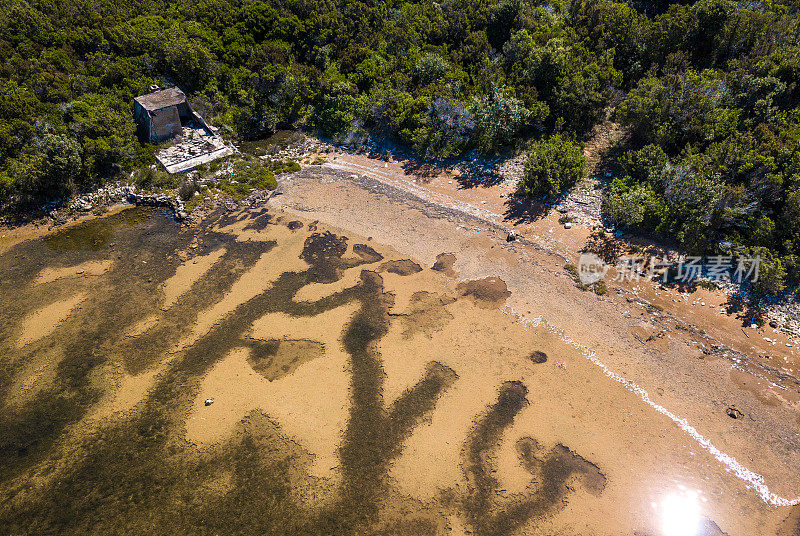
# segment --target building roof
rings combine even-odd
[[[185,95],[178,87],[174,87],[135,97],[135,99],[146,111],[153,111],[180,104],[186,101]]]

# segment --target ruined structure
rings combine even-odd
[[[233,153],[234,151],[202,117],[193,110],[184,93],[177,87],[160,90],[156,86],[151,93],[134,98],[134,117],[144,138],[153,143],[158,143],[175,138],[176,143],[158,153],[157,159],[169,173],[174,173],[187,171],[199,165]]]
[[[145,138],[152,143],[160,142],[174,137],[182,133],[182,124],[193,120],[195,115],[184,94],[179,88],[174,87],[139,96],[134,99],[134,116]]]

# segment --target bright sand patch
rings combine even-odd
[[[364,267],[360,266],[345,270],[342,277],[338,280],[331,283],[319,283],[315,282],[304,286],[294,295],[294,300],[298,302],[307,301],[315,301],[332,295],[354,286],[359,283],[361,271]]]
[[[300,339],[321,341],[326,344],[337,343],[347,322],[352,318],[360,304],[352,302],[342,306],[311,317],[294,317],[284,313],[272,313],[264,315],[254,323],[251,334],[253,338],[265,340],[274,339]]]
[[[7,397],[10,402],[19,407],[23,407],[44,389],[52,385],[56,377],[56,373],[59,362],[63,359],[63,353],[57,349],[46,349],[46,350],[32,354],[22,366],[22,369],[15,377],[10,389],[11,396]]]
[[[21,333],[17,340],[17,346],[20,348],[52,333],[86,297],[86,293],[78,293],[66,299],[54,302],[28,315],[21,323]]]
[[[125,336],[131,338],[137,337],[143,334],[151,328],[158,324],[160,318],[159,315],[151,314],[130,327],[125,333]]]
[[[226,248],[220,248],[205,255],[195,257],[187,261],[178,267],[175,274],[164,282],[162,288],[165,298],[162,307],[167,308],[171,307],[177,300],[182,295],[220,259],[226,252]]]
[[[120,413],[126,413],[132,411],[138,403],[142,401],[154,385],[159,374],[166,370],[171,361],[167,360],[156,367],[152,367],[137,375],[130,375],[124,372],[119,373],[115,382],[115,388],[108,392],[98,405],[89,418],[94,421]]]
[[[283,314],[269,314],[258,320],[253,327],[253,336],[262,339],[302,339],[323,342],[325,349],[324,356],[301,364],[289,374],[271,381],[255,371],[248,360],[250,353],[248,348],[235,349],[217,364],[203,379],[186,425],[187,440],[200,445],[212,444],[228,438],[238,422],[254,409],[260,410],[280,424],[283,431],[316,456],[310,470],[314,476],[335,477],[334,470],[339,465],[337,446],[346,423],[349,404],[348,388],[350,379],[347,369],[348,357],[341,346],[339,339],[344,328],[358,307],[358,303],[352,303],[313,317],[294,318]],[[214,398],[214,403],[209,406],[204,405],[207,398]]]
[[[65,267],[47,267],[42,270],[34,281],[34,285],[38,285],[52,282],[62,278],[84,276],[96,276],[101,275],[109,270],[115,261],[109,259],[104,260],[98,260],[88,261],[77,265]]]

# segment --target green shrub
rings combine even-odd
[[[577,280],[579,276],[579,274],[577,266],[573,264],[569,263],[568,263],[564,265],[564,269],[573,279]]]
[[[262,168],[255,172],[249,183],[254,189],[261,190],[274,190],[277,186],[277,181],[274,174],[270,171]]]
[[[224,194],[238,201],[249,195],[253,188],[249,183],[225,179],[219,182],[217,186]]]
[[[606,294],[607,292],[607,286],[604,280],[600,280],[596,282],[594,286],[594,290],[597,295],[602,296]]]
[[[580,146],[563,138],[557,134],[534,145],[527,157],[524,168],[524,175],[520,187],[521,191],[528,196],[555,195],[575,185],[585,172],[587,161]]]

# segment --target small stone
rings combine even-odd
[[[205,406],[209,406],[213,404],[214,403],[214,399],[212,398],[207,398],[206,400],[205,398],[204,404]]]
[[[731,406],[726,409],[726,414],[730,417],[734,419],[741,419],[744,415],[742,412],[735,407]]]

